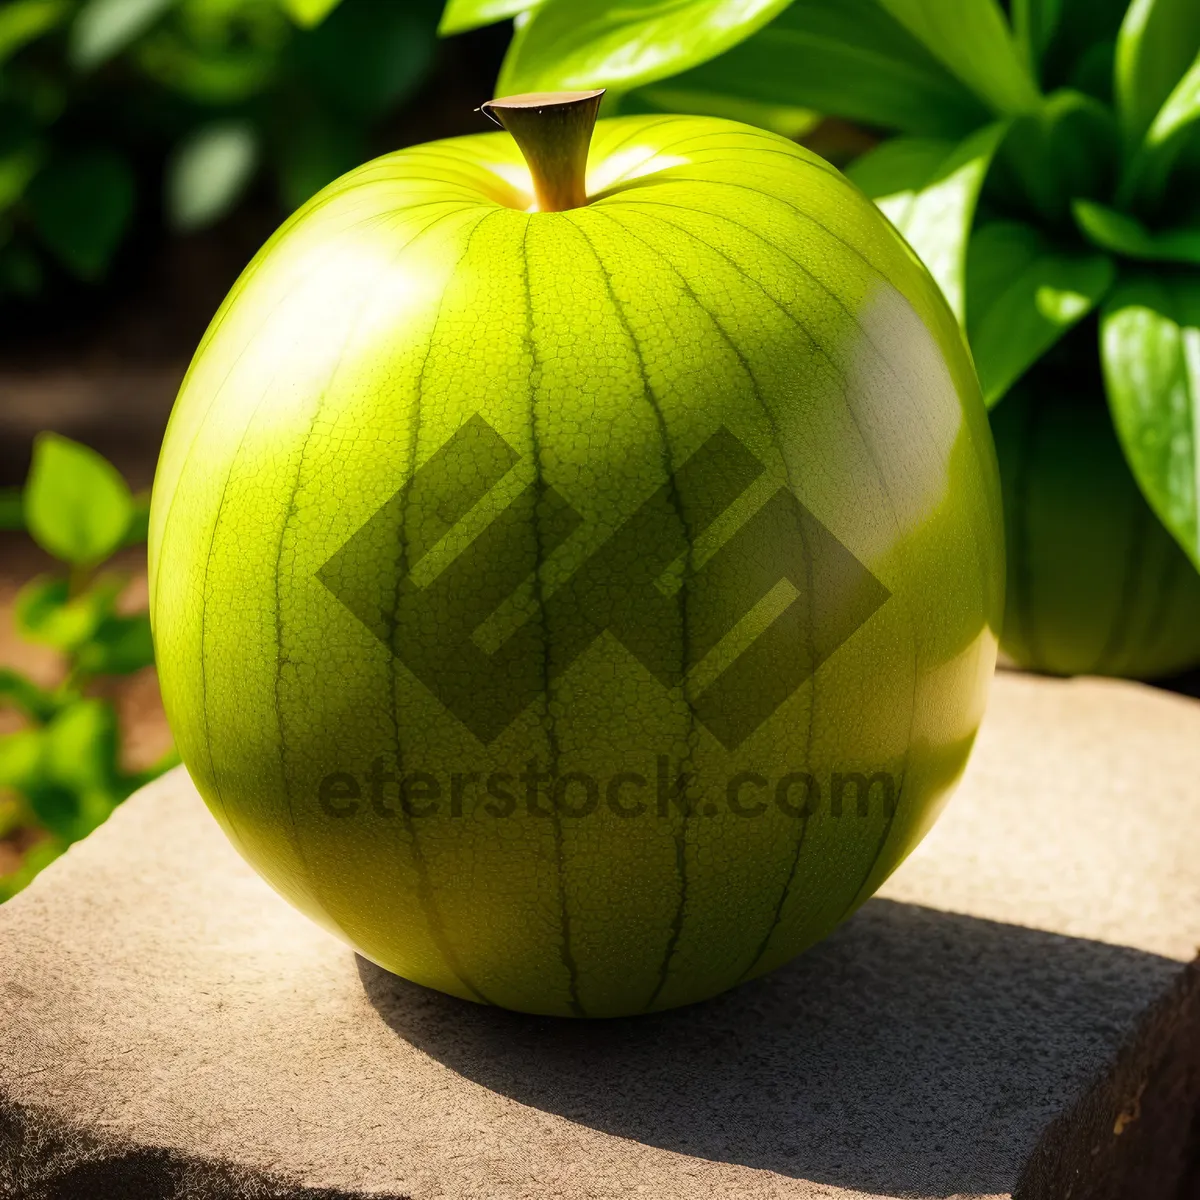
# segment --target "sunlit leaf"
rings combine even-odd
[[[282,6],[294,23],[303,28],[311,28],[320,24],[342,0],[281,0]]]
[[[1079,200],[1073,206],[1073,214],[1082,233],[1096,246],[1135,260],[1175,262],[1200,265],[1200,227],[1151,231],[1133,217],[1093,202]]]
[[[1136,277],[1119,283],[1105,307],[1102,323],[1101,349],[1106,388],[1116,430],[1134,475],[1154,511],[1200,569],[1200,518],[1197,487],[1200,464],[1196,435],[1200,424],[1200,279],[1182,276],[1169,278]]]
[[[961,138],[990,120],[984,105],[910,34],[872,0],[796,0],[768,25],[721,55],[660,85],[763,106],[797,107],[922,136]]]
[[[453,35],[498,22],[539,7],[546,0],[448,0],[439,27],[439,33],[444,36]]]
[[[739,121],[770,130],[788,138],[797,139],[810,132],[821,120],[821,115],[809,109],[762,103],[750,99],[718,92],[691,90],[685,87],[672,86],[676,80],[639,89],[621,98],[621,112],[645,112],[682,113],[710,116]]]
[[[498,89],[501,94],[604,86],[624,90],[675,75],[714,57],[754,33],[789,5],[790,0],[547,0],[532,15],[513,42],[502,69]]]
[[[997,114],[1007,116],[1033,111],[1039,103],[1039,94],[1028,67],[1018,51],[1004,14],[996,0],[877,0],[880,4],[926,46],[940,61]]]
[[[1139,195],[1152,201],[1161,195],[1166,185],[1170,172],[1186,142],[1200,120],[1200,52],[1191,66],[1172,91],[1155,117],[1141,145],[1133,157],[1121,190],[1121,199],[1128,201]]]
[[[1013,31],[1018,43],[1022,47],[1027,61],[1036,74],[1036,68],[1050,43],[1062,16],[1063,0],[1012,0],[1012,17]]]
[[[989,406],[997,402],[1019,378],[1071,328],[1096,307],[1112,284],[1115,270],[1110,260],[1102,254],[1080,255],[1057,252],[1035,228],[1015,222],[996,222],[979,228],[971,238],[967,263],[967,332],[984,396]]]
[[[120,545],[135,509],[129,488],[114,467],[92,449],[57,434],[43,433],[36,440],[29,478],[24,495],[24,511],[27,528],[41,546],[57,557],[72,564],[89,565],[102,561]]]
[[[166,204],[168,219],[175,229],[187,232],[212,224],[232,209],[252,179],[258,158],[258,140],[255,130],[247,121],[227,121],[205,126],[193,133],[177,150],[168,164],[166,180]]]
[[[1117,38],[1114,72],[1114,90],[1123,131],[1130,147],[1136,146],[1200,50],[1200,4],[1195,0],[1132,0]]]
[[[960,321],[964,314],[964,273],[968,238],[982,182],[1008,126],[1002,122],[985,127],[958,144],[928,139],[895,138],[862,157],[847,171],[850,176],[893,222],[928,268]]]
[[[72,62],[81,69],[94,68],[123,50],[153,26],[178,0],[87,0],[75,19],[71,29],[69,51]]]
[[[36,231],[55,256],[73,273],[86,280],[95,280],[102,274],[114,254],[132,218],[134,206],[134,182],[131,170],[121,157],[103,150],[91,150],[53,161],[35,177],[26,192]]]

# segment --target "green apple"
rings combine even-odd
[[[328,186],[280,229],[249,266],[212,322],[182,386],[158,465],[150,539],[153,621],[165,704],[187,769],[230,840],[278,892],[379,965],[456,996],[543,1014],[626,1015],[696,1001],[780,964],[828,933],[872,893],[926,832],[963,768],[981,717],[994,663],[1004,593],[1002,515],[991,435],[964,341],[932,280],[879,212],[833,167],[783,138],[725,120],[654,116],[600,121],[588,154],[597,93],[497,100],[489,108],[509,130],[419,146],[372,161]]]

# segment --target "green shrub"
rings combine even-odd
[[[432,62],[437,0],[6,0],[0,7],[0,297],[36,294],[56,270],[86,282],[100,279],[137,227],[155,221],[160,210],[175,231],[196,230],[222,217],[258,175],[269,173],[285,208],[295,208],[320,187],[367,156],[367,134],[389,110],[413,93]]]
[[[9,898],[69,845],[90,833],[133,791],[178,761],[173,752],[148,771],[128,772],[120,764],[120,732],[114,706],[94,693],[93,684],[106,677],[127,675],[153,663],[154,656],[147,613],[124,613],[118,604],[129,578],[103,565],[120,548],[145,542],[147,509],[144,499],[135,498],[114,468],[97,453],[65,438],[45,433],[36,442],[33,464],[22,499],[25,524],[38,543],[64,564],[65,572],[34,579],[20,591],[14,610],[18,632],[27,640],[54,647],[65,659],[66,673],[59,686],[47,690],[13,669],[0,669],[0,706],[17,710],[24,719],[21,729],[0,737],[0,837],[19,829],[35,829],[46,835],[31,848],[16,873],[0,878],[0,901]]]

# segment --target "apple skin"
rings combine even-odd
[[[985,706],[1003,610],[1003,518],[991,434],[963,337],[926,271],[878,211],[833,167],[789,141],[730,121],[658,116],[600,121],[591,146],[587,207],[531,213],[530,175],[506,133],[466,137],[392,153],[339,178],[288,221],[250,264],[213,320],[184,380],[161,452],[150,522],[151,603],[163,698],[185,765],[231,842],[280,894],[384,968],[459,997],[541,1014],[612,1016],[689,1004],[771,969],[826,935],[876,889],[927,831],[963,769]],[[403,664],[405,629],[395,630],[396,656],[318,578],[323,566],[464,424],[479,414],[520,455],[511,486],[498,485],[423,563],[432,578],[531,481],[566,498],[583,522],[553,554],[533,554],[509,624],[532,620],[542,660],[552,668],[558,648],[545,605],[581,562],[721,426],[732,432],[766,469],[743,518],[776,487],[787,487],[891,593],[889,599],[747,739],[729,751],[696,719],[688,684],[666,688],[607,633],[485,746]],[[624,771],[647,778],[646,813],[628,820],[606,804],[580,818],[518,793],[511,815],[493,816],[482,780],[530,764],[608,782]],[[753,818],[732,811],[727,783],[744,771],[769,781],[738,794],[743,809],[790,772],[809,772],[825,792],[801,819],[768,802]],[[833,771],[891,777],[897,801],[832,813]],[[655,763],[691,777],[692,810],[656,809]],[[387,586],[406,570],[401,547],[367,564]],[[442,789],[436,813],[414,798],[422,770]],[[753,639],[776,614],[755,609],[735,634]],[[408,809],[381,775],[394,770],[409,780]],[[713,547],[700,538],[685,559],[693,569]],[[685,584],[674,638],[689,633]]]

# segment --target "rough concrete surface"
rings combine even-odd
[[[379,1197],[436,1200],[643,1196],[659,1200],[885,1196],[1193,1200],[1187,1174],[1200,1149],[1200,972],[1192,964],[1200,938],[1200,704],[1134,685],[1001,675],[966,781],[933,833],[876,898],[826,942],[784,969],[705,1004],[657,1016],[592,1024],[525,1017],[457,1001],[390,977],[289,909],[232,852],[181,771],[148,788],[0,912],[0,1197],[36,1200],[223,1200],[228,1197]]]

